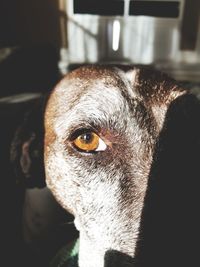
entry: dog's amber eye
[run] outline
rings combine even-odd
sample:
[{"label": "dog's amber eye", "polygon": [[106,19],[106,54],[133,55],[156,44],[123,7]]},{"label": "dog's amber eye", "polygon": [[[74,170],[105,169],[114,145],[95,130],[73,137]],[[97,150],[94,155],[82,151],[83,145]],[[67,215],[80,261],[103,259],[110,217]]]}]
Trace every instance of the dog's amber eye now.
[{"label": "dog's amber eye", "polygon": [[106,148],[107,147],[103,140],[96,134],[93,132],[85,132],[77,137],[73,142],[74,146],[80,150],[86,152],[104,151]]}]

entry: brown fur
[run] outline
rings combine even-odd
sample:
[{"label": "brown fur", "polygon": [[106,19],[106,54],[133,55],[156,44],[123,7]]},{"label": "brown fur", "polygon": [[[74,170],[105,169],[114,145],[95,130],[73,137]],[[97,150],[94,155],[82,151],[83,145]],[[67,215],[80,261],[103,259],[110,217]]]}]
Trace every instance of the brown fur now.
[{"label": "brown fur", "polygon": [[[160,72],[147,68],[131,67],[126,70],[114,67],[98,66],[88,66],[76,70],[66,76],[57,86],[49,98],[45,114],[45,164],[47,184],[61,205],[75,216],[75,223],[80,233],[80,244],[79,263],[80,267],[102,267],[106,250],[117,250],[134,258],[138,237],[140,224],[149,175],[153,161],[157,142],[164,123],[167,111],[172,102],[187,93],[176,82]],[[84,153],[76,150],[73,146],[70,137],[72,133],[80,128],[93,129],[105,140],[111,145],[104,151],[93,153]],[[88,257],[88,252],[93,250],[93,256]]]}]

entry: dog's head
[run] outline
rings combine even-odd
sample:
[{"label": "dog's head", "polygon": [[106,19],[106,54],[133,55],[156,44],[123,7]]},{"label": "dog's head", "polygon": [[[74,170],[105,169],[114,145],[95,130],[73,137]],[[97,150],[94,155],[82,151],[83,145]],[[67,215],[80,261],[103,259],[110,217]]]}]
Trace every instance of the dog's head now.
[{"label": "dog's head", "polygon": [[61,205],[75,216],[75,224],[80,233],[80,244],[79,263],[81,267],[102,267],[107,250],[117,250],[134,258],[144,201],[149,175],[151,169],[155,147],[164,123],[167,110],[173,101],[186,93],[172,79],[157,71],[146,68],[133,67],[127,68],[92,66],[78,69],[68,74],[57,86],[50,96],[45,113],[45,167],[47,184]]}]

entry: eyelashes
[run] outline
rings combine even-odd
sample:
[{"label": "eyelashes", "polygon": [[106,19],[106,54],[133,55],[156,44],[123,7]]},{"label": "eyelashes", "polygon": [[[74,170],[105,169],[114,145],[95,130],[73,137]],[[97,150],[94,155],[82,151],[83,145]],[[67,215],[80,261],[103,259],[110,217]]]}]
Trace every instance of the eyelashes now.
[{"label": "eyelashes", "polygon": [[104,151],[107,149],[107,145],[99,136],[99,135],[94,132],[94,131],[86,129],[78,129],[72,135],[72,144],[76,150],[87,153],[92,153],[97,152]]}]

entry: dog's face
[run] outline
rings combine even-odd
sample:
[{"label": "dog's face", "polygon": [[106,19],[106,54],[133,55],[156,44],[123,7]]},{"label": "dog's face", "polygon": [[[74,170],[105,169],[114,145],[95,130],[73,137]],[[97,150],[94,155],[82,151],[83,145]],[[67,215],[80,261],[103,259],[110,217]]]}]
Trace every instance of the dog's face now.
[{"label": "dog's face", "polygon": [[162,127],[167,108],[173,100],[184,93],[174,82],[164,75],[148,69],[132,68],[125,70],[112,67],[96,67],[82,67],[69,74],[59,83],[49,98],[45,115],[45,167],[47,184],[61,205],[75,216],[75,225],[80,232],[79,267],[103,267],[105,254],[108,250],[117,250],[134,258],[142,211],[147,184],[157,138]]}]

